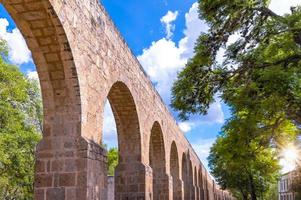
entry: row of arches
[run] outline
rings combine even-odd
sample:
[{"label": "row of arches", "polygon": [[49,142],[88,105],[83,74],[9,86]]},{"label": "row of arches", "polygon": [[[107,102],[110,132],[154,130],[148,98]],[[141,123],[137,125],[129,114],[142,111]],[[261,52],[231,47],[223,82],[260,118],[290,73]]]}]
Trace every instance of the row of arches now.
[{"label": "row of arches", "polygon": [[[210,199],[208,192],[207,176],[202,165],[195,166],[191,160],[189,150],[179,153],[178,146],[175,141],[172,141],[169,150],[169,158],[167,158],[167,151],[162,128],[159,122],[155,120],[150,131],[149,146],[149,166],[152,170],[152,174],[151,178],[152,186],[150,195],[151,199],[158,200],[172,199],[177,200],[187,200]],[[143,183],[135,182],[140,176],[134,166],[139,166],[142,161],[142,151],[141,144],[142,144],[139,125],[139,119],[134,99],[125,83],[118,81],[111,88],[108,94],[108,99],[111,105],[116,122],[118,138],[119,154],[119,163],[116,169],[115,176],[115,196],[119,199],[127,198],[136,196],[140,187]],[[132,188],[136,184],[137,191]],[[169,165],[169,170],[166,169]]]}]

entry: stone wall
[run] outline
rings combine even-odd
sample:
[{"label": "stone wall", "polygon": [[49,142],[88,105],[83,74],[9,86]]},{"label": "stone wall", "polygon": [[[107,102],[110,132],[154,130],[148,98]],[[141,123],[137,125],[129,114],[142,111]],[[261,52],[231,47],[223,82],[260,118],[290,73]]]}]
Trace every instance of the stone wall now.
[{"label": "stone wall", "polygon": [[114,186],[115,188],[114,180],[114,176],[108,176],[108,186],[107,184],[108,188],[108,199],[106,200],[115,200],[114,197],[115,197],[114,192]]}]

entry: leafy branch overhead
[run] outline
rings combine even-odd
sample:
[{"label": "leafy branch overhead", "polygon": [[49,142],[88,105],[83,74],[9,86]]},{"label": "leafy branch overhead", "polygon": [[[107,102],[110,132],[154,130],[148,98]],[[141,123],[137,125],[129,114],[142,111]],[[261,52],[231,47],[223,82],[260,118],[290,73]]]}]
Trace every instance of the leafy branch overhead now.
[{"label": "leafy branch overhead", "polygon": [[[280,16],[268,9],[268,1],[257,0],[253,1],[249,0],[239,1],[216,0],[218,1],[202,0],[199,4],[200,15],[201,19],[206,21],[210,28],[208,33],[202,33],[197,42],[195,49],[195,55],[188,63],[183,71],[178,75],[178,79],[174,85],[172,104],[175,109],[180,111],[180,117],[185,120],[191,114],[206,114],[210,104],[214,101],[214,95],[220,92],[224,101],[230,104],[236,98],[233,98],[239,88],[246,86],[251,87],[255,87],[246,92],[251,97],[260,96],[260,99],[255,99],[259,103],[273,94],[279,96],[287,103],[286,114],[297,123],[301,124],[300,95],[300,67],[301,51],[300,47],[301,43],[301,16],[300,7],[292,8],[292,12],[290,15]],[[217,61],[217,54],[221,48],[225,49],[224,59],[222,63]],[[274,82],[279,81],[284,84],[270,85],[265,85],[267,81],[274,79]],[[238,38],[234,43],[229,44],[229,38],[235,34]]]},{"label": "leafy branch overhead", "polygon": [[278,15],[269,9],[269,0],[199,0],[199,17],[206,22],[209,27],[209,31],[200,35],[195,46],[195,55],[188,62],[185,68],[178,75],[177,80],[172,87],[172,107],[180,112],[180,118],[187,120],[191,115],[198,114],[205,115],[217,95],[230,107],[232,116],[224,125],[220,135],[211,149],[209,158],[209,166],[218,183],[225,189],[229,189],[237,198],[246,200],[250,199],[255,200],[259,198],[270,199],[269,194],[275,186],[280,167],[278,161],[279,150],[287,143],[294,141],[300,132],[301,122],[301,7],[292,7],[290,13],[282,16]]}]

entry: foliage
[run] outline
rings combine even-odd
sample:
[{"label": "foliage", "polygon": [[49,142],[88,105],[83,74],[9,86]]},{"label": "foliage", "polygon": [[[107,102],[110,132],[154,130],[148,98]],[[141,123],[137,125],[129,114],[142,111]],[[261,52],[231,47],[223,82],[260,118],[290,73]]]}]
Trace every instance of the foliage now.
[{"label": "foliage", "polygon": [[[34,93],[38,93],[37,87],[22,74],[17,67],[7,63],[5,57],[7,50],[5,42],[1,41],[0,44],[1,55],[0,62],[0,199],[10,200],[11,199],[32,199],[33,197],[34,158],[35,148],[41,137],[40,133],[35,125],[28,121],[30,117],[35,118],[39,115],[41,121],[41,110],[34,113],[35,108],[41,101],[38,94],[32,94]],[[42,105],[38,105],[39,110]],[[30,102],[36,102],[33,104]]]},{"label": "foliage", "polygon": [[[208,33],[202,33],[197,42],[195,49],[195,55],[188,63],[184,70],[178,76],[178,80],[174,83],[172,104],[174,108],[181,111],[180,117],[185,119],[191,114],[206,114],[209,106],[214,100],[214,95],[220,93],[223,100],[230,105],[232,101],[239,100],[237,94],[246,98],[239,104],[246,109],[252,109],[258,105],[258,110],[267,106],[272,113],[266,113],[273,115],[276,108],[284,112],[288,118],[299,124],[301,123],[301,86],[300,81],[301,69],[300,65],[301,51],[301,7],[294,8],[292,14],[283,16],[278,16],[267,8],[268,1],[256,0],[235,0],[231,1],[225,0],[201,0],[199,4],[200,17],[207,22],[210,28]],[[217,55],[221,48],[225,49],[224,61],[221,63],[217,61]],[[233,43],[228,43],[229,37],[234,34],[239,38]],[[274,105],[268,103],[274,98],[279,98],[278,104]]]},{"label": "foliage", "polygon": [[[187,119],[193,114],[206,114],[210,105],[218,94],[232,111],[232,117],[225,124],[221,134],[212,148],[209,158],[210,167],[218,182],[223,188],[231,189],[234,194],[241,193],[240,198],[253,200],[268,195],[271,186],[275,183],[279,168],[277,160],[277,148],[294,139],[300,132],[301,118],[301,7],[291,8],[291,13],[283,16],[279,16],[268,8],[269,0],[199,0],[199,17],[206,22],[209,27],[208,33],[201,33],[195,47],[195,56],[189,60],[183,71],[178,74],[178,78],[173,87],[172,107],[180,111],[180,118]],[[222,61],[219,56],[225,52]]]},{"label": "foliage", "polygon": [[230,189],[235,194],[241,193],[236,197],[239,198],[241,197],[245,200],[249,199],[250,196],[254,195],[258,197],[262,196],[270,189],[270,185],[277,182],[278,175],[277,171],[280,169],[276,157],[276,153],[273,149],[264,147],[259,144],[261,140],[252,139],[248,133],[242,132],[239,134],[227,132],[229,134],[222,135],[217,139],[210,152],[210,156],[208,158],[212,174],[214,175],[217,181],[223,189]]},{"label": "foliage", "polygon": [[274,184],[273,183],[270,187],[270,189],[267,193],[265,199],[270,200],[277,200],[279,199],[278,192],[279,194],[278,187],[278,183]]},{"label": "foliage", "polygon": [[118,165],[118,149],[116,148],[111,148],[108,152],[107,156],[108,158],[108,175],[110,176],[114,176],[116,166]]}]

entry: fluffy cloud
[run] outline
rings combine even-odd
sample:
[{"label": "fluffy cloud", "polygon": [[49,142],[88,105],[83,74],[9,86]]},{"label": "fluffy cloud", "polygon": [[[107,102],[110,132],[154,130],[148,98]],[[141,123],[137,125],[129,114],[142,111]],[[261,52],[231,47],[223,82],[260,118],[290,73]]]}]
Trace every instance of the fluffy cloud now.
[{"label": "fluffy cloud", "polygon": [[[194,45],[200,33],[208,30],[207,25],[198,18],[198,3],[194,3],[190,9],[188,13],[185,14],[186,29],[184,31],[184,37],[180,40],[178,44],[173,41],[167,36],[157,41],[154,41],[149,48],[144,49],[142,55],[138,56],[138,59],[150,77],[152,81],[156,86],[156,88],[166,104],[169,105],[171,101],[171,88],[176,78],[178,72],[183,69],[188,59],[193,56],[193,51]],[[210,108],[206,117],[202,117],[203,121],[222,123],[224,115],[222,111],[220,102],[218,100],[216,103],[212,104]],[[167,24],[175,20],[177,13],[175,14],[170,11],[160,20]],[[183,130],[187,130],[187,127]]]},{"label": "fluffy cloud", "polygon": [[22,35],[18,29],[16,28],[9,32],[7,29],[9,25],[9,23],[6,18],[1,18],[0,21],[0,38],[1,38],[7,41],[9,49],[9,60],[13,63],[17,65],[20,65],[24,63],[28,63],[28,62],[32,61],[31,54]]},{"label": "fluffy cloud", "polygon": [[30,79],[35,80],[39,80],[38,74],[37,71],[28,71],[27,73],[27,77]]},{"label": "fluffy cloud", "polygon": [[202,138],[198,140],[197,141],[192,143],[192,146],[195,151],[201,160],[205,167],[208,167],[208,163],[207,159],[208,155],[209,157],[210,149],[214,143],[216,138],[213,138],[205,139]]},{"label": "fluffy cloud", "polygon": [[283,15],[286,14],[291,13],[290,8],[301,4],[300,0],[272,0],[269,6],[269,8],[279,15]]},{"label": "fluffy cloud", "polygon": [[182,49],[178,48],[174,42],[165,38],[163,38],[160,40],[152,43],[152,45],[148,49],[144,49],[142,56],[138,56],[138,59],[141,63],[144,68],[147,72],[153,82],[154,82],[159,93],[162,97],[165,103],[170,104],[171,90],[172,84],[176,77],[178,70],[182,68],[185,65],[186,61],[185,59],[181,58],[182,53]]},{"label": "fluffy cloud", "polygon": [[186,122],[188,121],[184,122],[180,122],[178,125],[181,130],[185,133],[190,131],[191,130],[193,125],[195,125],[191,122]]},{"label": "fluffy cloud", "polygon": [[175,25],[171,23],[173,22],[177,19],[178,13],[178,11],[172,12],[173,11],[168,11],[166,15],[162,17],[160,21],[164,24],[166,31],[166,36],[167,38],[171,38],[173,34],[174,28],[175,30]]},{"label": "fluffy cloud", "polygon": [[202,21],[199,19],[198,10],[198,3],[194,3],[190,9],[188,13],[185,14],[186,28],[184,31],[185,36],[181,40],[179,43],[179,49],[180,47],[183,51],[182,56],[185,60],[193,56],[195,43],[201,32],[205,32],[208,30],[208,26]]}]

